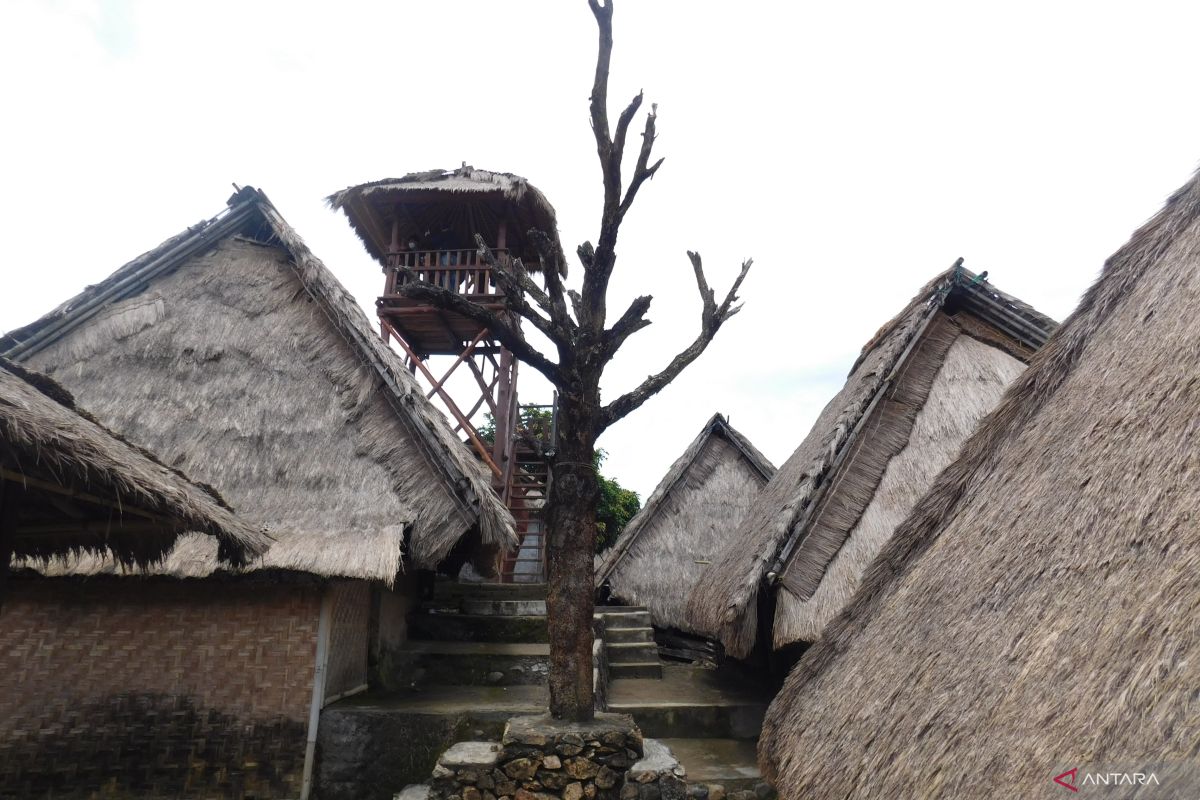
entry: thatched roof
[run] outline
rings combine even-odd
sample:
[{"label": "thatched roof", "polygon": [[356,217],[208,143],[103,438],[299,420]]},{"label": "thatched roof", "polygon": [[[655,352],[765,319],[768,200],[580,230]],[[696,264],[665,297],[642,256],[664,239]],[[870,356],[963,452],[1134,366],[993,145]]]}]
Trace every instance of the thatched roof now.
[{"label": "thatched roof", "polygon": [[[1030,796],[1066,769],[1129,772],[1196,765],[1200,675],[1200,526],[1200,467],[1195,444],[1200,433],[1200,315],[1200,178],[1194,177],[1105,264],[1102,276],[904,522],[868,572],[859,592],[796,666],[770,709],[759,747],[765,769],[784,797],[974,796]],[[1196,796],[1196,783],[1172,785],[1165,779],[1145,796]],[[1111,796],[1132,796],[1128,787]]]},{"label": "thatched roof", "polygon": [[[852,594],[859,578],[899,520],[978,421],[998,400],[1001,391],[1054,327],[1054,322],[961,267],[961,262],[937,276],[866,345],[842,390],[830,401],[803,442],[763,490],[756,505],[691,593],[688,615],[695,628],[714,632],[731,656],[746,657],[759,636],[758,596],[765,583],[782,578],[778,645],[812,637]],[[933,398],[925,420],[918,418]]]},{"label": "thatched roof", "polygon": [[642,508],[596,567],[596,586],[608,581],[614,597],[648,607],[655,625],[700,633],[685,618],[687,594],[711,561],[723,549],[776,467],[720,414],[714,414],[680,458],[675,461]]},{"label": "thatched roof", "polygon": [[[465,164],[456,170],[432,170],[351,186],[327,197],[330,208],[343,211],[370,254],[383,264],[391,239],[391,221],[397,219],[403,239],[412,231],[443,224],[485,234],[503,219],[511,224],[510,236],[520,243],[529,229],[536,228],[557,243],[558,235],[555,211],[545,196],[524,178],[513,174],[480,170]],[[532,248],[518,248],[514,254],[525,257],[529,268],[538,269]],[[560,259],[565,273],[566,259]]]},{"label": "thatched roof", "polygon": [[[433,567],[469,531],[488,544],[509,545],[514,539],[512,518],[490,487],[489,476],[428,401],[398,356],[385,346],[354,299],[309,250],[262,193],[248,187],[235,194],[223,214],[190,229],[130,263],[39,320],[0,339],[0,348],[60,378],[109,426],[219,488],[247,519],[265,525],[276,541],[257,566],[391,581],[400,569],[401,550],[412,566]],[[172,553],[161,570],[173,574],[207,574],[216,561],[196,556],[197,541]],[[83,572],[104,566],[74,565]]]},{"label": "thatched roof", "polygon": [[75,404],[71,394],[50,379],[0,358],[0,526],[12,525],[11,550],[16,557],[38,559],[81,552],[110,555],[123,564],[148,564],[163,556],[182,533],[193,531],[226,561],[237,565],[267,549],[271,539],[234,516],[213,489],[192,484],[185,476],[113,434]]}]

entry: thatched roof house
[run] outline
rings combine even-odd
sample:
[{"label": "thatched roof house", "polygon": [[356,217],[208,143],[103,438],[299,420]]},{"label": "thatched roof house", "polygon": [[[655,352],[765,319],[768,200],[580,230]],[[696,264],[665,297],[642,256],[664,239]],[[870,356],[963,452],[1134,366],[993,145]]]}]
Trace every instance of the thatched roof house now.
[{"label": "thatched roof house", "polygon": [[[747,657],[761,636],[769,636],[776,649],[793,642],[811,642],[852,596],[864,572],[906,514],[1017,375],[1056,323],[962,268],[961,261],[937,276],[866,345],[842,390],[826,406],[806,438],[762,492],[757,503],[692,592],[688,614],[696,628],[715,632],[730,656]],[[760,593],[765,587],[774,594],[774,619],[759,621]]]},{"label": "thatched roof house", "polygon": [[679,459],[675,461],[642,508],[603,557],[596,570],[596,586],[608,582],[613,597],[647,607],[656,626],[698,633],[685,618],[687,595],[711,560],[724,549],[763,487],[775,472],[775,466],[719,414],[714,415]]},{"label": "thatched roof house", "polygon": [[189,531],[215,537],[220,558],[237,565],[265,550],[271,540],[234,516],[213,489],[192,484],[183,474],[162,464],[153,456],[116,436],[75,405],[72,395],[50,379],[0,357],[0,553],[37,560],[82,551],[110,555],[123,564],[146,564],[162,557],[181,534]]},{"label": "thatched roof house", "polygon": [[[414,235],[420,237],[430,229],[446,228],[456,231],[467,247],[475,248],[471,236],[476,232],[497,232],[504,228],[505,242],[487,241],[488,246],[508,248],[513,256],[523,258],[526,266],[533,270],[539,269],[539,251],[526,235],[531,228],[541,231],[558,247],[556,213],[543,193],[521,176],[478,169],[464,164],[459,169],[424,171],[352,186],[331,195],[326,199],[331,208],[343,211],[368,251],[377,260],[383,263],[396,244]],[[558,260],[565,274],[566,261],[560,254]]]},{"label": "thatched roof house", "polygon": [[[1195,446],[1200,429],[1200,254],[1200,178],[1193,178],[1106,263],[1101,277],[903,523],[865,577],[861,589],[792,672],[768,715],[760,746],[760,758],[784,797],[877,797],[978,795],[1023,796],[1059,790],[1052,777],[1072,769],[1081,789],[1092,772],[1160,773],[1145,796],[1196,797],[1200,776],[1195,771],[1200,714],[1200,639],[1195,632],[1200,613],[1200,467]],[[1143,796],[1129,783],[1110,796]],[[1192,769],[1190,782],[1170,774],[1173,767]]]},{"label": "thatched roof house", "polygon": [[[511,545],[513,520],[491,488],[488,475],[425,397],[399,357],[383,344],[360,307],[258,190],[238,190],[223,213],[185,231],[138,258],[37,321],[0,339],[0,351],[53,375],[78,394],[105,424],[222,491],[248,521],[265,527],[275,541],[255,567],[392,582],[401,567],[401,552],[411,566],[434,567],[468,532],[487,545]],[[212,540],[186,536],[158,570],[176,576],[204,576],[217,568]],[[67,568],[76,572],[105,571],[113,566],[86,559]]]}]

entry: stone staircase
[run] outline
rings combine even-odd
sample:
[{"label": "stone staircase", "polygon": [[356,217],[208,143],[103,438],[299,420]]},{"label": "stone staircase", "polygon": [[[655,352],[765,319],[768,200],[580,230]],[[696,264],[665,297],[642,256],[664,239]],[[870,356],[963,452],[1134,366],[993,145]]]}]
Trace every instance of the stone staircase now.
[{"label": "stone staircase", "polygon": [[[543,584],[467,584],[438,580],[432,597],[408,616],[408,640],[387,671],[390,691],[368,691],[324,708],[319,726],[317,792],[322,799],[389,798],[402,786],[425,783],[443,752],[457,741],[499,740],[511,717],[544,713],[548,703],[547,678],[549,650]],[[603,619],[610,674],[608,710],[632,715],[646,737],[663,740],[678,757],[695,789],[693,797],[707,797],[709,785],[725,787],[712,793],[715,798],[749,796],[760,780],[754,762],[754,747],[765,708],[764,700],[735,681],[725,683],[713,669],[663,665],[659,660],[649,615],[645,608],[598,607],[596,614]],[[405,798],[422,796],[415,787]]]},{"label": "stone staircase", "polygon": [[394,662],[387,684],[417,690],[427,687],[545,685],[548,676],[549,652],[546,628],[544,584],[466,584],[440,580],[435,586],[433,598],[421,605],[409,619],[409,640]]},{"label": "stone staircase", "polygon": [[594,617],[604,621],[604,638],[609,666],[610,680],[625,679],[662,679],[662,668],[648,610],[643,607],[617,606],[597,607]]}]

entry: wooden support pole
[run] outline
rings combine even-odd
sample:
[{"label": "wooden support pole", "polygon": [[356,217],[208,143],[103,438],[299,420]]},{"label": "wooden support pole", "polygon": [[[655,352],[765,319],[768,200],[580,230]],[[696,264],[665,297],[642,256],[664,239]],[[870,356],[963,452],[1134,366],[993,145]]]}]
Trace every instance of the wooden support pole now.
[{"label": "wooden support pole", "polygon": [[[496,477],[500,477],[502,472],[488,452],[486,446],[479,437],[477,432],[443,388],[438,388],[438,394],[468,437],[474,448]],[[409,356],[415,366],[431,384],[437,382],[423,362],[409,346],[407,342],[385,321],[384,324]]]},{"label": "wooden support pole", "polygon": [[0,608],[2,608],[6,595],[8,579],[14,548],[16,523],[17,489],[10,480],[0,477]]},{"label": "wooden support pole", "polygon": [[457,358],[441,379],[434,386],[427,394],[427,399],[431,399],[442,387],[452,374],[463,361],[469,359],[472,354],[474,349],[485,336],[487,332],[485,328],[469,343],[467,347]]}]

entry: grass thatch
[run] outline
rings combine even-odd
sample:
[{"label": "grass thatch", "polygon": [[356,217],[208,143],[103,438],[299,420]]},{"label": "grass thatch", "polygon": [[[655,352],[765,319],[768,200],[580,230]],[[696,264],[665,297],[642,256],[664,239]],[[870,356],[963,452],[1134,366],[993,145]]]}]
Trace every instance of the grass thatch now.
[{"label": "grass thatch", "polygon": [[[866,345],[842,390],[830,401],[804,441],[763,490],[754,508],[697,584],[688,601],[688,618],[696,629],[714,632],[730,655],[741,658],[751,653],[759,633],[758,598],[767,578],[788,565],[790,592],[801,598],[811,598],[872,499],[888,465],[909,441],[913,424],[954,341],[963,334],[1002,348],[1012,357],[1026,358],[1044,339],[1055,323],[1021,302],[994,289],[957,265],[936,277]],[[969,424],[971,402],[945,416],[945,437]],[[853,589],[852,584],[845,584],[821,597],[847,596]],[[813,607],[820,617],[830,610]]]},{"label": "grass thatch", "polygon": [[[490,487],[489,477],[428,401],[400,360],[379,338],[355,301],[302,242],[261,192],[246,188],[233,197],[227,215],[173,239],[62,306],[58,311],[0,341],[71,386],[110,425],[223,490],[246,518],[265,525],[277,540],[260,565],[332,575],[392,580],[400,568],[402,548],[412,566],[434,567],[466,532],[476,530],[483,543],[506,546],[513,542],[512,518]],[[200,574],[216,565],[198,566],[197,541],[168,557],[164,571]],[[233,231],[222,225],[229,218],[240,220]],[[81,571],[95,571],[104,565],[78,565]]]},{"label": "grass thatch", "polygon": [[182,533],[191,531],[212,550],[214,558],[237,564],[264,551],[271,542],[265,534],[235,517],[210,488],[197,486],[144,451],[119,438],[75,406],[72,396],[54,381],[0,358],[0,487],[0,505],[12,504],[12,510],[0,507],[0,516],[13,526],[10,544],[15,557],[43,560],[53,556],[84,552],[109,555],[119,563],[146,565],[162,557]]},{"label": "grass thatch", "polygon": [[715,414],[672,467],[597,566],[596,585],[609,581],[613,596],[633,604],[647,606],[656,625],[704,634],[691,626],[685,615],[687,595],[707,566],[725,546],[764,485],[775,472],[775,467],[719,414]]},{"label": "grass thatch", "polygon": [[[1100,279],[920,501],[867,572],[859,592],[797,665],[769,711],[759,749],[764,768],[785,797],[886,797],[971,795],[1030,796],[1066,768],[1108,765],[1131,771],[1156,764],[1195,765],[1200,724],[1200,644],[1195,621],[1200,618],[1200,466],[1195,445],[1200,428],[1200,386],[1196,344],[1200,329],[1200,178],[1193,178],[1107,262]],[[1163,796],[1192,796],[1196,787],[1162,784]]]},{"label": "grass thatch", "polygon": [[[344,212],[369,253],[377,260],[384,262],[392,231],[379,229],[379,219],[390,216],[395,203],[417,203],[433,210],[432,214],[442,222],[482,232],[491,230],[502,217],[515,212],[513,235],[521,239],[529,228],[536,228],[557,242],[556,214],[548,199],[522,176],[478,169],[465,164],[456,170],[431,170],[352,186],[330,195],[326,200],[330,207]],[[401,214],[400,219],[406,237],[412,223],[411,215]],[[535,260],[529,258],[526,266],[533,270],[539,268]],[[560,257],[562,272],[566,273],[566,261]]]}]

